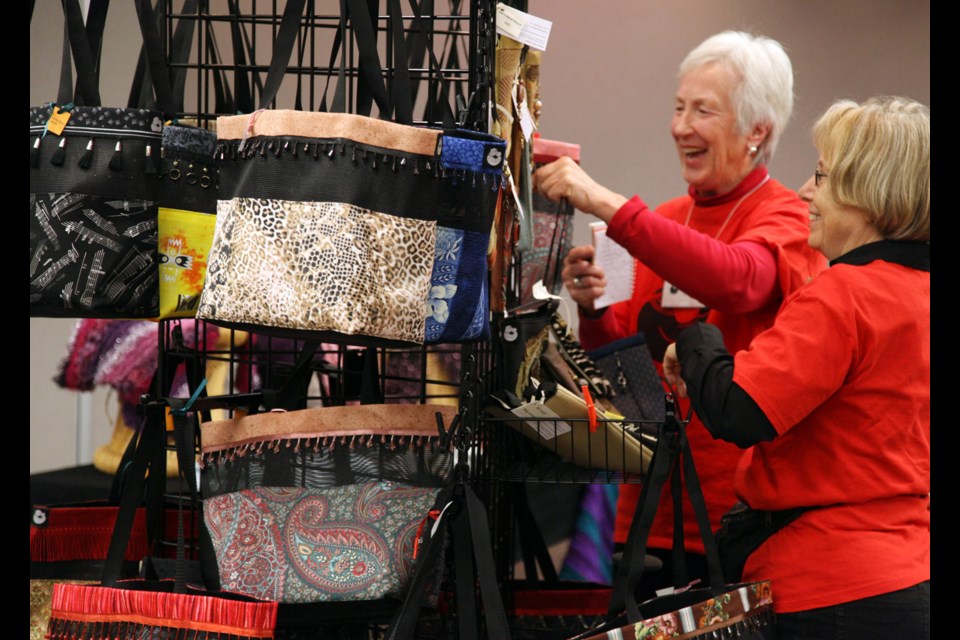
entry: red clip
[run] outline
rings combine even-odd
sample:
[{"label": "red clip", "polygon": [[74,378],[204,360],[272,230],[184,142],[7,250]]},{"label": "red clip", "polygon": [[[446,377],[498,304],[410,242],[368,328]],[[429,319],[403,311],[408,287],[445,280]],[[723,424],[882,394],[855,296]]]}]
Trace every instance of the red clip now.
[{"label": "red clip", "polygon": [[414,561],[417,558],[420,546],[423,541],[423,532],[425,526],[429,520],[437,520],[441,512],[439,509],[433,509],[428,512],[428,516],[423,519],[418,527],[417,533],[414,540],[413,557]]},{"label": "red clip", "polygon": [[591,433],[595,432],[597,428],[597,414],[595,405],[587,385],[582,385],[581,390],[582,388],[583,395],[586,402],[589,422],[589,428]]}]

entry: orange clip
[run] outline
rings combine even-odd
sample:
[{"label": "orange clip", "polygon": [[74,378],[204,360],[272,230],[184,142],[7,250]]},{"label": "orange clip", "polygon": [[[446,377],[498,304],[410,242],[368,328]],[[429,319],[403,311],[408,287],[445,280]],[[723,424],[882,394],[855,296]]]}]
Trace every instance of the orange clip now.
[{"label": "orange clip", "polygon": [[597,414],[595,405],[587,385],[582,385],[581,390],[582,388],[583,395],[586,402],[589,422],[589,428],[591,433],[595,432],[597,428]]}]

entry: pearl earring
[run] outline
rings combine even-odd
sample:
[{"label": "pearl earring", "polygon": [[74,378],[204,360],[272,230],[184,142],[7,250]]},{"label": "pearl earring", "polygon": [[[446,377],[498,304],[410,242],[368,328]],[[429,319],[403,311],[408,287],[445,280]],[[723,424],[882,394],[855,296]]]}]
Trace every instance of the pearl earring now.
[{"label": "pearl earring", "polygon": [[751,145],[748,150],[750,155],[752,156],[756,156],[757,155],[759,150],[757,146],[755,145]]}]

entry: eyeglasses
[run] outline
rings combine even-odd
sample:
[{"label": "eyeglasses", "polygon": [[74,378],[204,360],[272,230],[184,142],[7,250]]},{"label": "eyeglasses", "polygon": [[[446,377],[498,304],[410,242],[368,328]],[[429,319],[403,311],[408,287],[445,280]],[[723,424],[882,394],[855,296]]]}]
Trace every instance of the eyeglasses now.
[{"label": "eyeglasses", "polygon": [[820,186],[822,180],[828,177],[828,174],[821,172],[819,168],[815,168],[814,174],[815,184],[816,188]]}]

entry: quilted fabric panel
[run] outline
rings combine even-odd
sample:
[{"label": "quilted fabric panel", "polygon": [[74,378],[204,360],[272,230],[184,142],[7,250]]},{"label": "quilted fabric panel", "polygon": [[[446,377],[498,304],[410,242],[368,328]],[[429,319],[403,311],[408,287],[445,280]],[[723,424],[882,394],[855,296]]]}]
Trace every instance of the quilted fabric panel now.
[{"label": "quilted fabric panel", "polygon": [[292,603],[365,600],[401,595],[412,571],[414,542],[418,529],[432,507],[440,489],[415,487],[389,482],[374,482],[324,489],[259,487],[222,495],[204,501],[204,517],[213,542],[223,589],[263,599]]}]

